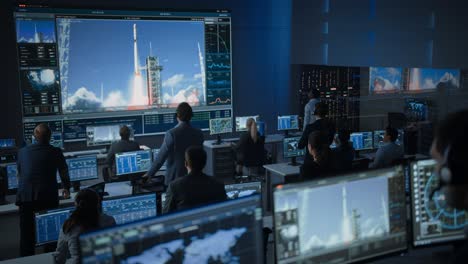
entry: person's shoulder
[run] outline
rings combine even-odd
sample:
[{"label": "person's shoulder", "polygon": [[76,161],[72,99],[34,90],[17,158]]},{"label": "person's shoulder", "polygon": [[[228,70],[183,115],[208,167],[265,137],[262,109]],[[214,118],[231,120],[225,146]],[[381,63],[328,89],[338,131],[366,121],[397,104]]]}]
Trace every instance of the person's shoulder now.
[{"label": "person's shoulder", "polygon": [[99,220],[99,224],[101,228],[108,227],[112,226],[116,224],[115,218],[111,216],[101,212]]}]

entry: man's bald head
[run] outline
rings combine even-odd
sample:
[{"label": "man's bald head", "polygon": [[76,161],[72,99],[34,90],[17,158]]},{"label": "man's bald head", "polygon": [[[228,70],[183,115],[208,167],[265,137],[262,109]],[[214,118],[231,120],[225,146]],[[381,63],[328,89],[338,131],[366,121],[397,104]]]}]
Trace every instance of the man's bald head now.
[{"label": "man's bald head", "polygon": [[34,130],[34,136],[36,140],[40,143],[47,143],[50,141],[51,135],[51,131],[47,124],[43,123],[37,125]]}]

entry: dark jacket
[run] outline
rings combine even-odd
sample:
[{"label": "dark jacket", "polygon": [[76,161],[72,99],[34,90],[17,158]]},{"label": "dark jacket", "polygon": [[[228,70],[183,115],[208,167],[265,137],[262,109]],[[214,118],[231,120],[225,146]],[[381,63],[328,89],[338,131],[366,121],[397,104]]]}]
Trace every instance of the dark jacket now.
[{"label": "dark jacket", "polygon": [[41,208],[52,208],[58,206],[59,201],[58,196],[57,170],[67,172],[65,175],[61,176],[61,181],[65,189],[70,189],[70,180],[68,175],[68,168],[61,149],[54,147],[49,144],[36,143],[25,147],[19,150],[17,162],[18,180],[18,187],[16,203],[19,205],[26,202],[31,202],[41,206]]},{"label": "dark jacket", "polygon": [[115,173],[115,154],[120,153],[140,150],[140,147],[138,143],[134,141],[128,140],[120,140],[112,143],[110,147],[107,155],[106,162],[109,168],[111,168],[114,173]]},{"label": "dark jacket", "polygon": [[147,174],[151,177],[164,165],[165,161],[167,166],[165,177],[165,184],[168,185],[174,180],[187,174],[187,171],[185,167],[185,152],[188,147],[193,146],[203,146],[203,140],[204,142],[203,134],[200,129],[192,127],[189,122],[179,122],[179,124],[175,127],[166,132],[164,140],[159,153]]},{"label": "dark jacket", "polygon": [[174,211],[218,202],[226,200],[226,194],[224,185],[213,178],[204,174],[189,174],[181,178],[176,179],[170,184],[166,194],[166,201],[163,207],[163,212],[165,213]]},{"label": "dark jacket", "polygon": [[261,137],[259,133],[257,133],[258,139],[256,143],[255,143],[250,135],[250,132],[244,132],[240,137],[237,147],[237,163],[246,166],[246,167],[261,166],[265,163],[265,151],[264,147],[265,141],[264,137]]},{"label": "dark jacket", "polygon": [[[329,144],[330,146],[333,142],[334,136],[336,132],[335,125],[327,119],[320,119],[306,126],[298,144],[298,148],[301,149],[306,148],[308,144],[308,138],[311,133],[315,131],[322,131],[328,134]],[[305,160],[311,160],[311,156],[309,155],[307,151],[306,150]]]},{"label": "dark jacket", "polygon": [[[300,170],[300,178],[303,180],[315,179],[328,176],[337,172],[336,171],[334,160],[334,153],[330,150],[329,156],[327,160],[320,164],[319,164],[312,159],[312,157],[309,157],[309,159],[305,159],[303,164],[301,165]],[[310,154],[306,155],[310,156]]]}]

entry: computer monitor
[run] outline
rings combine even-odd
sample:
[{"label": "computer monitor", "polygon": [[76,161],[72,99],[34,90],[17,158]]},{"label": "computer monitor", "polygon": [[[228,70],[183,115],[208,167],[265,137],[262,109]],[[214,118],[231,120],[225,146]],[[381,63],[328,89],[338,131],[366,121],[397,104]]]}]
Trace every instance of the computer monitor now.
[{"label": "computer monitor", "polygon": [[275,232],[276,260],[278,264],[287,263],[346,263],[363,260],[385,254],[407,249],[407,231],[403,168],[399,166],[393,168],[366,172],[302,183],[277,186],[274,191],[274,208],[273,212]]},{"label": "computer monitor", "polygon": [[229,116],[229,118],[222,118],[210,119],[209,124],[210,131],[210,135],[217,135],[217,141],[213,143],[215,144],[220,144],[221,142],[221,138],[220,134],[231,133],[232,133],[232,120]]},{"label": "computer monitor", "polygon": [[260,135],[261,136],[265,136],[266,130],[266,125],[264,121],[257,121],[257,128],[258,132]]},{"label": "computer monitor", "polygon": [[299,149],[298,146],[300,138],[301,137],[289,137],[283,139],[283,155],[285,159],[291,158],[291,161],[290,165],[297,165],[296,161],[296,157],[304,156],[306,152],[306,148],[302,149]]},{"label": "computer monitor", "polygon": [[0,139],[0,149],[6,149],[15,148],[16,146],[15,139],[9,138],[5,139]]},{"label": "computer monitor", "polygon": [[228,197],[228,199],[235,199],[255,194],[261,194],[261,182],[248,182],[250,183],[245,183],[233,184],[225,185],[225,190]]},{"label": "computer monitor", "polygon": [[284,131],[291,130],[295,130],[299,129],[298,115],[288,115],[284,116],[278,116],[278,129],[279,131],[283,130]]},{"label": "computer monitor", "polygon": [[75,208],[73,207],[69,207],[65,208],[57,209],[38,212],[35,214],[36,236],[36,245],[40,245],[57,241],[63,224],[69,217]]},{"label": "computer monitor", "polygon": [[10,164],[6,164],[5,166],[7,178],[7,183],[8,189],[9,191],[14,190],[16,190],[18,187],[17,167],[17,165],[16,163],[12,163]]},{"label": "computer monitor", "polygon": [[369,150],[373,149],[373,133],[371,132],[355,132],[357,133],[352,133],[350,136],[350,140],[352,141],[354,149],[357,150]]},{"label": "computer monitor", "polygon": [[247,131],[246,123],[249,118],[252,118],[256,121],[254,122],[258,122],[259,116],[260,115],[256,115],[254,116],[247,116],[237,117],[235,118],[236,126],[236,131],[239,132],[243,131]]},{"label": "computer monitor", "polygon": [[87,146],[110,145],[112,142],[120,140],[120,129],[123,125],[127,125],[130,129],[131,133],[130,138],[132,141],[134,138],[134,133],[132,128],[130,124],[111,124],[113,125],[90,126],[86,126],[86,138]]},{"label": "computer monitor", "polygon": [[147,193],[141,195],[121,197],[106,199],[102,201],[102,209],[104,213],[114,217],[117,224],[124,224],[156,216],[157,215],[156,198],[156,193]]},{"label": "computer monitor", "polygon": [[208,263],[212,262],[235,263],[263,263],[263,251],[262,218],[260,196],[255,195],[247,197],[228,201],[194,209],[179,212],[137,222],[80,235],[79,239],[81,263],[85,264],[90,263],[179,263],[185,260],[194,263]]},{"label": "computer monitor", "polygon": [[[384,143],[383,141],[385,133],[385,130],[377,130],[373,132],[374,138],[373,142],[374,146],[374,149],[377,149],[381,147]],[[400,146],[403,146],[404,138],[404,130],[402,129],[398,129],[398,137],[395,143]]]},{"label": "computer monitor", "polygon": [[435,190],[439,185],[439,177],[433,172],[436,168],[436,161],[432,160],[422,160],[411,163],[411,186],[412,208],[413,242],[414,246],[418,246],[427,245],[464,239],[465,238],[464,229],[468,224],[468,211],[458,210],[450,207],[446,204],[444,195]]},{"label": "computer monitor", "polygon": [[[75,182],[87,180],[98,179],[98,171],[97,156],[93,155],[91,156],[87,156],[72,158],[67,159],[66,162],[68,166],[68,170],[70,179],[70,181]],[[59,174],[57,171],[57,177],[59,183],[60,181]]]},{"label": "computer monitor", "polygon": [[[159,149],[155,149],[151,150],[153,151],[153,160],[156,160],[159,154],[160,149],[158,148]],[[166,160],[163,165],[160,169],[161,171],[165,171],[167,168],[167,160]]]},{"label": "computer monitor", "polygon": [[118,176],[131,174],[142,173],[147,171],[151,168],[152,156],[151,150],[141,150],[129,152],[119,153],[115,155],[116,173]]}]

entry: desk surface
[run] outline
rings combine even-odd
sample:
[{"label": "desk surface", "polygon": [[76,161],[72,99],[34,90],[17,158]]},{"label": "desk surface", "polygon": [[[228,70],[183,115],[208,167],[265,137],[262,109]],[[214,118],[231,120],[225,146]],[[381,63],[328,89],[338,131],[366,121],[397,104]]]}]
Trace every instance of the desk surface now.
[{"label": "desk surface", "polygon": [[300,173],[300,167],[299,165],[295,166],[289,165],[289,163],[280,163],[276,164],[272,164],[264,165],[263,167],[267,170],[276,174],[278,174],[282,176],[285,176],[296,175]]},{"label": "desk surface", "polygon": [[[129,181],[123,182],[105,183],[105,192],[109,193],[109,195],[104,198],[110,197],[128,195],[132,194],[132,187]],[[0,214],[13,213],[18,212],[18,208],[15,204],[16,195],[7,197],[7,200],[11,203],[4,205],[0,206]],[[70,199],[61,200],[59,201],[60,205],[72,204],[77,193],[72,192]],[[85,188],[84,186],[81,188]]]},{"label": "desk surface", "polygon": [[[236,137],[236,138],[223,138],[221,144],[218,145],[212,144],[216,142],[216,140],[208,140],[204,141],[204,145],[205,147],[214,148],[219,148],[230,147],[232,143],[238,142],[239,138],[240,137]],[[280,134],[273,134],[271,135],[267,135],[265,139],[265,144],[280,143],[284,140],[284,135]]]},{"label": "desk surface", "polygon": [[2,261],[0,261],[0,264],[28,264],[32,263],[45,264],[49,263],[52,264],[54,263],[53,253],[43,253],[45,254],[40,254],[27,257],[13,259]]}]

